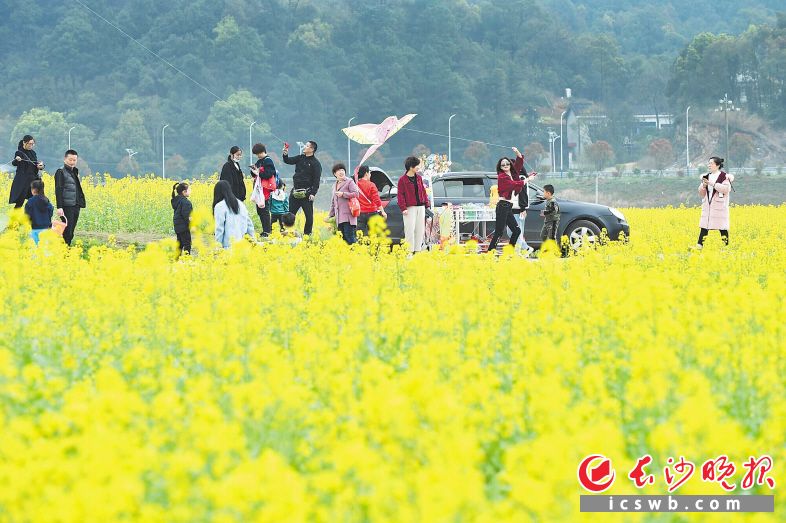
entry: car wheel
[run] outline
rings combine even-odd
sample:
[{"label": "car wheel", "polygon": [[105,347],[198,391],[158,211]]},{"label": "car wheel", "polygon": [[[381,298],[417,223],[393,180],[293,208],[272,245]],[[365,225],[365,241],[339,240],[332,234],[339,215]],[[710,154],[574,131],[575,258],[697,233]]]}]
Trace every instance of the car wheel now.
[{"label": "car wheel", "polygon": [[574,250],[580,249],[586,241],[590,246],[597,246],[600,242],[600,228],[593,222],[586,220],[578,220],[569,225],[564,234],[568,236],[570,247]]}]

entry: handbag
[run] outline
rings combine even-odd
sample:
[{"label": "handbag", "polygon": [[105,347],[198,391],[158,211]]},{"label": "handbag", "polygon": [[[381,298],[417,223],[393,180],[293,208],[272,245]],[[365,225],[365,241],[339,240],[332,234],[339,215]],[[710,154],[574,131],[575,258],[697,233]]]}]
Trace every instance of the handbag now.
[{"label": "handbag", "polygon": [[308,195],[308,189],[303,188],[305,189],[294,189],[292,192],[292,196],[296,199],[305,199]]},{"label": "handbag", "polygon": [[271,176],[270,178],[265,179],[260,177],[261,179],[261,187],[269,192],[275,191],[277,187],[275,176]]},{"label": "handbag", "polygon": [[62,220],[56,220],[52,221],[51,230],[59,236],[63,236],[65,228],[67,227],[67,219],[65,216],[61,216]]},{"label": "handbag", "polygon": [[260,177],[255,177],[254,185],[250,199],[254,203],[260,208],[265,208],[265,200]]},{"label": "handbag", "polygon": [[350,212],[353,217],[359,217],[361,208],[359,200],[357,197],[353,197],[348,200],[348,204]]}]

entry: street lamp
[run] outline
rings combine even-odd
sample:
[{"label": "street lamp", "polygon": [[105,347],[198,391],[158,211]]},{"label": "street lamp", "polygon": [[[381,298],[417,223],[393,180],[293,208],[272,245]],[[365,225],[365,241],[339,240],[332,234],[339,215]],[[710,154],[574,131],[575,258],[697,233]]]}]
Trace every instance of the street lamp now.
[{"label": "street lamp", "polygon": [[714,110],[717,112],[721,111],[724,113],[725,123],[725,139],[726,137],[725,150],[726,162],[731,163],[729,159],[729,134],[728,111],[739,111],[740,109],[735,107],[732,100],[729,99],[726,92],[723,99],[719,100],[720,106]]},{"label": "street lamp", "polygon": [[451,126],[451,122],[452,118],[456,116],[456,114],[452,114],[449,118],[448,127],[448,137],[449,141],[448,146],[448,160],[452,165],[452,143]]},{"label": "street lamp", "polygon": [[163,126],[162,131],[162,175],[163,179],[166,179],[165,164],[165,129],[170,125],[168,124],[167,124]]},{"label": "street lamp", "polygon": [[563,119],[568,110],[563,111],[560,117],[560,178],[562,178],[564,170],[563,167],[563,142],[561,138],[561,134],[563,133]]},{"label": "street lamp", "polygon": [[690,160],[689,151],[689,112],[692,106],[688,106],[686,110],[686,176],[689,176],[690,165],[689,158]]},{"label": "street lamp", "polygon": [[68,131],[68,150],[72,149],[71,148],[71,133],[73,129],[75,129],[76,126],[72,126]]},{"label": "street lamp", "polygon": [[249,129],[249,143],[248,156],[250,162],[252,151],[252,130],[254,126],[254,125],[258,122],[254,121],[250,124]]},{"label": "street lamp", "polygon": [[560,140],[560,144],[562,145],[561,136],[554,132],[550,130],[549,133],[550,150],[551,164],[551,172],[556,171],[556,163],[555,152],[556,148],[555,144],[556,140]]},{"label": "street lamp", "polygon": [[[349,136],[347,136],[347,165],[349,169],[352,169],[351,164],[352,164],[351,157],[351,141]],[[350,127],[352,121],[357,117],[353,117],[348,120],[347,127]]]}]

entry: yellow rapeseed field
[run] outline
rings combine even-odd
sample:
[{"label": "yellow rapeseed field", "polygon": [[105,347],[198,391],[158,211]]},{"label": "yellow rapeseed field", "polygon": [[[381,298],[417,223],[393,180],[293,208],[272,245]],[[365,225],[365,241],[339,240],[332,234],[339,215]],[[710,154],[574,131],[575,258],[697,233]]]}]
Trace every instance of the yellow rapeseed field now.
[{"label": "yellow rapeseed field", "polygon": [[[667,494],[663,471],[669,456],[697,463],[726,453],[737,464],[736,493],[775,494],[775,514],[674,516],[676,521],[782,521],[786,498],[778,493],[784,480],[786,419],[786,326],[786,207],[732,207],[731,245],[726,249],[714,233],[701,253],[687,251],[696,240],[699,208],[624,210],[633,230],[629,244],[613,244],[566,259],[546,256],[539,260],[432,252],[413,257],[372,246],[347,247],[339,238],[299,245],[238,243],[228,251],[210,249],[210,184],[194,186],[196,256],[176,259],[174,235],[141,251],[105,246],[65,248],[59,239],[45,235],[36,249],[14,216],[0,243],[0,522],[185,522],[314,521],[325,522],[670,521],[669,515],[580,515],[577,466],[586,455],[598,453],[613,459],[617,483],[604,494]],[[122,231],[171,231],[168,183],[162,180],[106,180],[106,185],[86,184],[88,207],[78,230]],[[743,460],[764,455],[773,457],[775,486],[740,490]],[[638,459],[649,452],[656,483],[638,492],[626,475]],[[718,485],[701,481],[700,470],[674,494],[724,494]]]}]

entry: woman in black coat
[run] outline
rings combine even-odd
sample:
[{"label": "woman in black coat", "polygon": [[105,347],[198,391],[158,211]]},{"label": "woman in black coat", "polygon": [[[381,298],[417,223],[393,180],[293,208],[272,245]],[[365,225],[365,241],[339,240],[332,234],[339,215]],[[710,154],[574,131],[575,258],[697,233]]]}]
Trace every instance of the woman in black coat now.
[{"label": "woman in black coat", "polygon": [[246,197],[246,189],[244,181],[244,176],[240,164],[242,157],[242,150],[237,146],[233,146],[230,150],[227,161],[223,166],[220,175],[220,180],[225,180],[229,182],[233,193],[237,199],[244,201]]},{"label": "woman in black coat", "polygon": [[31,188],[31,184],[34,180],[41,179],[39,171],[43,170],[44,166],[43,162],[38,161],[37,156],[33,148],[35,145],[35,141],[33,137],[29,135],[25,135],[18,145],[18,149],[13,160],[12,165],[17,168],[10,191],[9,202],[15,204],[15,208],[19,208],[23,206],[25,201],[32,197]]}]

